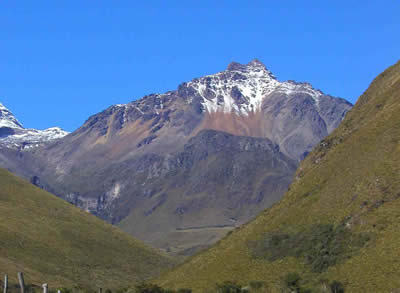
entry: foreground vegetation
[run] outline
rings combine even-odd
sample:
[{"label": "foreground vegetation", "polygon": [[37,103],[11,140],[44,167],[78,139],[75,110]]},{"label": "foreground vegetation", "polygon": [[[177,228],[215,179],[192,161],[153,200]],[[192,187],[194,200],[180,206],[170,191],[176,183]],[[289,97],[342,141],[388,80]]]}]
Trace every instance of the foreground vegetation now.
[{"label": "foreground vegetation", "polygon": [[199,292],[206,290],[209,284],[226,280],[234,280],[241,284],[247,284],[252,280],[260,280],[269,285],[271,292],[280,292],[282,279],[290,272],[298,272],[301,276],[301,288],[317,289],[322,280],[339,280],[348,292],[391,292],[400,288],[400,257],[399,253],[400,232],[398,228],[400,215],[400,62],[388,69],[375,79],[369,88],[360,98],[355,106],[347,115],[339,128],[317,146],[301,164],[289,190],[281,201],[262,213],[253,221],[239,228],[210,249],[197,255],[164,276],[158,281],[159,285],[172,288],[187,287]]},{"label": "foreground vegetation", "polygon": [[[288,273],[281,281],[281,285],[280,292],[297,293],[310,293],[314,292],[325,293],[344,293],[345,289],[342,283],[335,281],[330,282],[327,280],[321,279],[317,288],[310,289],[303,286],[301,276],[296,273]],[[264,293],[271,292],[269,285],[262,281],[252,281],[248,284],[244,286],[232,281],[227,281],[217,284],[204,291],[204,293]],[[141,283],[131,288],[124,288],[115,290],[107,289],[106,290],[100,289],[99,292],[110,293],[192,293],[192,290],[188,288],[172,289],[166,289],[151,283]],[[78,287],[70,288],[61,287],[63,288],[51,289],[50,288],[49,293],[56,293],[60,290],[60,293],[96,293],[96,292]],[[29,285],[25,287],[27,293],[41,293],[42,289],[35,285]],[[7,292],[11,293],[20,293],[18,285],[12,285]]]},{"label": "foreground vegetation", "polygon": [[0,276],[9,275],[11,283],[17,283],[17,271],[24,271],[27,283],[38,285],[48,283],[52,286],[75,286],[79,288],[89,288],[104,287],[115,288],[132,285],[143,280],[157,276],[161,271],[170,268],[173,263],[170,259],[159,252],[146,246],[120,230],[79,209],[15,176],[4,169],[0,169]]},{"label": "foreground vegetation", "polygon": [[312,271],[318,273],[324,272],[330,267],[349,259],[354,255],[372,239],[374,235],[373,233],[354,233],[343,224],[335,227],[331,224],[317,224],[304,231],[291,233],[277,232],[272,232],[268,233],[260,240],[248,242],[254,258],[263,258],[271,262],[289,257],[301,258],[307,263]]}]

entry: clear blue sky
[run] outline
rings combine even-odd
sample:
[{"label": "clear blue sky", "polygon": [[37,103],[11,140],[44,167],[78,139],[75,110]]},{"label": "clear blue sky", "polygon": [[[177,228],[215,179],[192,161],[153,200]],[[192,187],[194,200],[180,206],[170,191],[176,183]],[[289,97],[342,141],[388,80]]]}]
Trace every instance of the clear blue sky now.
[{"label": "clear blue sky", "polygon": [[23,1],[0,1],[0,101],[12,110],[26,127],[43,128],[58,125],[69,131],[76,129],[91,115],[100,111],[112,104],[129,102],[146,94],[176,89],[179,83],[204,75],[222,71],[231,60],[246,63],[255,57],[261,60],[281,80],[291,79],[309,82],[327,93],[346,98],[353,103],[374,77],[388,66],[400,59],[400,0],[362,1],[211,1],[206,0],[198,1]]}]

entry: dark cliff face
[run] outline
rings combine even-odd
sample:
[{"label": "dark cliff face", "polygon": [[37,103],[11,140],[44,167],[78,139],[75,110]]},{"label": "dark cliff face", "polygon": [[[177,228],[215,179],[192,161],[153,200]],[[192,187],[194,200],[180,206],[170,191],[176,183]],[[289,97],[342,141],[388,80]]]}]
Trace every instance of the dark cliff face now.
[{"label": "dark cliff face", "polygon": [[305,154],[309,153],[316,144],[334,130],[340,123],[349,109],[351,108],[351,104],[345,100],[328,96],[322,96],[316,101],[309,95],[300,90],[296,93],[284,94],[278,91],[271,94],[268,100],[264,100],[263,105],[263,115],[265,120],[265,124],[268,125],[268,137],[280,145],[282,151],[295,159],[300,160],[304,158]]},{"label": "dark cliff face", "polygon": [[[77,130],[64,138],[34,150],[21,152],[6,159],[0,157],[0,164],[29,179],[34,177],[46,189],[82,208],[125,229],[140,238],[160,247],[174,247],[178,252],[197,245],[208,245],[223,236],[230,227],[245,222],[280,198],[288,186],[296,165],[317,143],[337,126],[351,106],[348,102],[324,94],[307,83],[279,82],[261,62],[256,60],[244,65],[233,62],[225,71],[183,83],[176,90],[161,94],[151,94],[129,104],[112,106],[102,112],[92,116]],[[200,228],[176,235],[178,229],[185,229],[191,226]]]},{"label": "dark cliff face", "polygon": [[[228,231],[248,221],[258,213],[278,200],[288,188],[298,163],[280,152],[279,146],[268,139],[237,136],[216,130],[202,130],[176,152],[164,154],[147,153],[134,155],[131,159],[112,163],[102,168],[95,168],[91,165],[82,164],[79,168],[73,167],[69,174],[62,176],[62,182],[52,181],[50,175],[32,177],[31,181],[37,183],[42,187],[62,197],[73,204],[123,228],[127,232],[155,246],[180,254],[190,254],[217,241]],[[29,154],[25,153],[20,160],[29,161]]]},{"label": "dark cliff face", "polygon": [[94,187],[96,183],[102,182],[102,186],[85,192],[92,192],[93,203],[88,203],[86,198],[78,196],[74,198],[76,204],[119,226],[135,236],[144,239],[153,245],[179,253],[200,245],[201,247],[212,244],[227,231],[249,220],[260,211],[278,200],[287,189],[296,168],[296,162],[279,152],[279,147],[267,139],[235,136],[227,133],[211,130],[204,130],[187,142],[180,152],[165,155],[145,154],[123,163],[113,164],[103,170],[93,172],[79,189],[88,185]]}]

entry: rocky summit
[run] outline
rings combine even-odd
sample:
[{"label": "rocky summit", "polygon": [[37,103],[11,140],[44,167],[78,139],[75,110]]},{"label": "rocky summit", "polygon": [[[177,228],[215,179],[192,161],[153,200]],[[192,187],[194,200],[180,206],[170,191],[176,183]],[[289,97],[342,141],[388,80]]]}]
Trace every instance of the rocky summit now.
[{"label": "rocky summit", "polygon": [[260,211],[280,199],[289,186],[297,165],[317,143],[336,128],[352,105],[343,99],[333,97],[313,88],[310,84],[291,81],[280,82],[258,59],[246,64],[232,63],[224,71],[182,83],[177,90],[159,94],[152,94],[127,104],[112,106],[102,112],[92,116],[78,129],[69,135],[32,150],[15,152],[8,149],[0,152],[0,164],[83,209],[121,227],[133,235],[153,245],[178,254],[188,255],[215,242],[232,229],[250,220]]}]

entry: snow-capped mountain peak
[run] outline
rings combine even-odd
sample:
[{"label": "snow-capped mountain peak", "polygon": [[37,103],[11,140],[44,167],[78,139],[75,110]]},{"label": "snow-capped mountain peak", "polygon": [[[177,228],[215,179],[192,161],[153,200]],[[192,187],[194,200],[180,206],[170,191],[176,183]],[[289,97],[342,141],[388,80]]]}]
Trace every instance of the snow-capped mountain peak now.
[{"label": "snow-capped mountain peak", "polygon": [[264,98],[276,90],[287,88],[288,91],[294,88],[289,84],[279,82],[273,74],[267,69],[263,63],[256,59],[246,64],[242,64],[235,62],[230,63],[226,70],[215,74],[192,80],[187,85],[193,87],[203,99],[203,106],[206,111],[210,113],[215,112],[234,113],[247,116],[251,113],[259,111]]},{"label": "snow-capped mountain peak", "polygon": [[65,136],[69,133],[65,131],[58,127],[54,127],[43,130],[31,129],[25,129],[15,116],[0,102],[0,145],[5,146],[11,148],[19,148],[23,149],[35,147],[39,146],[43,144]]},{"label": "snow-capped mountain peak", "polygon": [[200,102],[201,106],[199,110],[208,113],[220,113],[235,114],[241,116],[246,116],[260,111],[264,102],[277,95],[283,100],[292,98],[295,95],[303,94],[308,96],[313,99],[316,107],[319,107],[320,100],[328,96],[319,90],[312,87],[312,85],[306,82],[296,82],[291,80],[285,81],[279,81],[275,76],[259,59],[254,59],[246,64],[241,64],[237,62],[231,62],[228,66],[226,70],[213,74],[208,75],[180,84],[177,91],[172,91],[162,94],[151,94],[143,98],[143,100],[156,98],[156,102],[150,107],[147,105],[142,107],[142,99],[126,104],[122,104],[111,106],[115,108],[124,108],[125,113],[130,112],[129,108],[133,108],[141,114],[145,114],[149,109],[158,115],[160,110],[164,107],[162,100],[165,97],[175,93],[182,97],[189,104]]},{"label": "snow-capped mountain peak", "polygon": [[281,82],[267,69],[263,63],[256,59],[246,64],[242,64],[235,62],[230,63],[225,71],[195,79],[183,85],[193,88],[202,99],[202,105],[206,112],[211,113],[215,112],[232,113],[243,116],[247,116],[251,113],[257,112],[261,110],[262,103],[273,93],[278,93],[283,97],[289,97],[293,94],[306,94],[312,98],[318,107],[320,99],[324,94],[319,90],[315,89],[308,83],[300,83],[292,81],[287,81]]},{"label": "snow-capped mountain peak", "polygon": [[23,127],[22,125],[13,114],[13,113],[6,108],[1,102],[0,105],[0,128],[5,127],[18,129],[22,129]]}]

